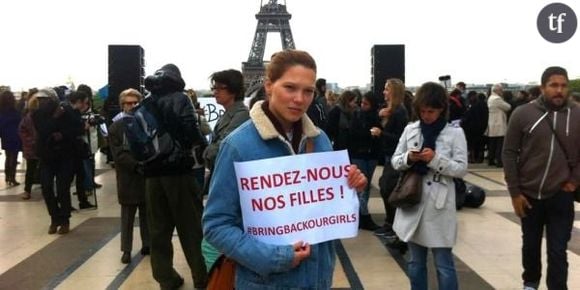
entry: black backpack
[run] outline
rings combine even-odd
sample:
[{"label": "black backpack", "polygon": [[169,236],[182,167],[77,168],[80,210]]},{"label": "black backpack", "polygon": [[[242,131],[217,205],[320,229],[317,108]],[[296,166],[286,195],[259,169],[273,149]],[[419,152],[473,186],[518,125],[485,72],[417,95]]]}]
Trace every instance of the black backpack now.
[{"label": "black backpack", "polygon": [[176,149],[177,143],[167,131],[163,129],[159,120],[156,106],[152,97],[147,97],[139,105],[132,109],[130,113],[126,114],[122,119],[126,127],[125,134],[127,138],[132,155],[138,162],[147,163],[154,160],[168,156]]}]

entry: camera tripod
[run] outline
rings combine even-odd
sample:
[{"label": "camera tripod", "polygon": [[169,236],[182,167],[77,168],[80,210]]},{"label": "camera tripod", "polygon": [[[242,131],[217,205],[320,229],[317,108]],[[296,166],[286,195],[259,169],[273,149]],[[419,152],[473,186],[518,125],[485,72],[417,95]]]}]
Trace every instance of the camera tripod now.
[{"label": "camera tripod", "polygon": [[[85,148],[84,158],[79,158],[76,162],[75,169],[76,167],[76,181],[77,197],[79,201],[79,209],[98,209],[98,201],[96,193],[96,186],[94,182],[95,173],[94,166],[94,156],[92,153],[90,144],[91,138],[90,133],[90,129],[87,129],[85,135],[87,141]],[[89,201],[89,196],[93,196],[94,202],[92,205]]]}]

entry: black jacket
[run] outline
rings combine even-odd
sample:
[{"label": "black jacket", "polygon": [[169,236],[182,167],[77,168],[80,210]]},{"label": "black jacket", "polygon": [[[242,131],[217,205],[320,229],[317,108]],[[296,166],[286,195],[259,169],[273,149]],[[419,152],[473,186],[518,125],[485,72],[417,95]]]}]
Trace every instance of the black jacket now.
[{"label": "black jacket", "polygon": [[371,136],[370,129],[373,127],[381,128],[378,112],[374,111],[367,112],[357,109],[353,114],[351,122],[350,134],[348,142],[348,150],[351,158],[372,160],[381,158],[381,142],[380,138]]},{"label": "black jacket", "polygon": [[382,132],[383,154],[386,156],[392,156],[396,148],[400,138],[405,128],[409,121],[408,115],[407,111],[403,105],[399,105],[392,114],[386,124],[384,124]]},{"label": "black jacket", "polygon": [[83,124],[79,113],[71,108],[69,105],[60,105],[56,103],[50,103],[34,112],[32,116],[33,121],[37,134],[37,155],[40,160],[51,161],[62,159],[79,157],[83,150],[81,137],[84,131]]},{"label": "black jacket", "polygon": [[469,138],[481,136],[485,133],[488,125],[488,119],[489,115],[487,105],[484,101],[479,100],[470,107],[465,113],[463,117],[461,122],[461,126],[464,130],[466,137]]},{"label": "black jacket", "polygon": [[187,96],[179,91],[173,93],[160,96],[152,95],[148,97],[155,99],[152,103],[155,107],[154,111],[161,128],[160,134],[169,134],[174,141],[176,146],[169,156],[151,161],[145,164],[144,172],[147,177],[156,176],[178,175],[192,172],[195,161],[194,160],[192,150],[194,144],[201,144],[207,142],[205,138],[200,132],[195,111],[191,102]]},{"label": "black jacket", "polygon": [[335,151],[340,150],[347,149],[348,147],[349,134],[351,125],[352,113],[349,112],[340,105],[338,105],[329,111],[326,133],[333,144],[333,148]]},{"label": "black jacket", "polygon": [[326,105],[326,101],[324,97],[317,96],[315,97],[307,110],[307,115],[315,125],[324,131],[326,131],[327,124],[328,122],[327,118],[329,113]]},{"label": "black jacket", "polygon": [[166,157],[154,160],[145,164],[144,172],[146,177],[157,176],[179,175],[192,172],[195,161],[194,161],[192,149],[194,145],[208,143],[200,131],[195,110],[190,100],[183,92],[184,83],[176,66],[170,64],[163,67],[152,76],[146,78],[146,87],[152,94],[148,97],[153,99],[153,111],[156,116],[161,128],[160,134],[169,134],[174,140],[176,145],[172,153]]}]

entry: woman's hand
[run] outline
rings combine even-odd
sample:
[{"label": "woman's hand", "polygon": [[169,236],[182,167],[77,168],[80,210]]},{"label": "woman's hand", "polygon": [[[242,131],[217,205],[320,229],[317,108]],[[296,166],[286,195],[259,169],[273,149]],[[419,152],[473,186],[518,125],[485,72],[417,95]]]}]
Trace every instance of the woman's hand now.
[{"label": "woman's hand", "polygon": [[366,188],[368,181],[366,177],[364,175],[356,165],[351,164],[350,167],[347,177],[348,187],[353,188],[358,192],[362,191]]},{"label": "woman's hand", "polygon": [[381,135],[382,131],[380,128],[376,127],[372,127],[370,130],[370,132],[371,136],[375,137],[379,137]]},{"label": "woman's hand", "polygon": [[304,241],[300,241],[294,244],[293,245],[294,253],[294,257],[292,263],[292,268],[297,267],[301,262],[303,260],[309,257],[311,252],[311,246],[307,243],[302,242]]},{"label": "woman's hand", "polygon": [[391,116],[392,112],[393,111],[389,108],[384,108],[379,111],[379,117],[384,118],[389,118]]},{"label": "woman's hand", "polygon": [[421,152],[417,154],[420,160],[425,162],[428,163],[434,158],[435,152],[430,148],[424,148]]},{"label": "woman's hand", "polygon": [[420,153],[419,149],[412,149],[408,151],[408,159],[407,163],[410,164],[417,162],[421,160],[419,155]]}]

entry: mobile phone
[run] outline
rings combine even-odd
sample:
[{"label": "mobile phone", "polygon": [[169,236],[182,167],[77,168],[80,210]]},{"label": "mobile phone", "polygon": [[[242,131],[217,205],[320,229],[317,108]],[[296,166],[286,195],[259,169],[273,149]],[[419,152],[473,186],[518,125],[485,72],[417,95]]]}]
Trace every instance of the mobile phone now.
[{"label": "mobile phone", "polygon": [[409,150],[411,153],[420,153],[420,149],[416,148],[413,148]]}]

